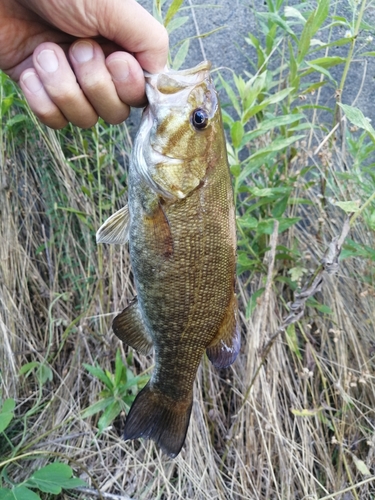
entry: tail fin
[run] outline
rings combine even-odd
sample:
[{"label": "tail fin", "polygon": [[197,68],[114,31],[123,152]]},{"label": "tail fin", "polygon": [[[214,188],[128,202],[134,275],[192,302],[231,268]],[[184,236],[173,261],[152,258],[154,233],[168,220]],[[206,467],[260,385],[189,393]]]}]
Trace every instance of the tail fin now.
[{"label": "tail fin", "polygon": [[187,400],[179,401],[175,401],[168,397],[156,388],[152,388],[149,382],[137,396],[132,406],[125,422],[124,437],[125,440],[140,438],[150,439],[154,440],[161,449],[172,458],[176,457],[180,451],[184,443],[189,423],[193,400],[192,395]]}]

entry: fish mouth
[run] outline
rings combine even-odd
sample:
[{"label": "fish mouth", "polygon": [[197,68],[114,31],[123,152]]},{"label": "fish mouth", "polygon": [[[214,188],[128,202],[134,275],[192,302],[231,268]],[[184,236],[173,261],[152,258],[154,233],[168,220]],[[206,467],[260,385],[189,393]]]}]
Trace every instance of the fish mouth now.
[{"label": "fish mouth", "polygon": [[149,73],[144,70],[144,75],[146,79],[149,79],[156,76],[163,74],[163,75],[178,76],[178,79],[187,77],[191,77],[195,76],[199,73],[205,72],[209,72],[212,66],[210,61],[205,60],[200,63],[192,68],[190,68],[183,70],[176,70],[170,69],[166,66],[162,72],[156,73]]},{"label": "fish mouth", "polygon": [[181,93],[180,99],[187,97],[183,95],[184,91],[188,92],[195,86],[200,84],[205,80],[209,78],[210,73],[211,63],[207,61],[204,61],[193,68],[179,71],[166,69],[159,73],[155,74],[145,73],[146,85],[146,92],[149,102],[157,102],[163,99],[163,95],[169,96],[171,94]]}]

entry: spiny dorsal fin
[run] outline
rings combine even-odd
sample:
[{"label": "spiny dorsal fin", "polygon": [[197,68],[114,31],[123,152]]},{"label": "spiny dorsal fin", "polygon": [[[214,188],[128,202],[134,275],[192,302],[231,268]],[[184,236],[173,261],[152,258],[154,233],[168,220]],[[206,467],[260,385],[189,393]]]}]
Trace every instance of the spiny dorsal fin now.
[{"label": "spiny dorsal fin", "polygon": [[112,326],[114,332],[119,339],[126,344],[132,347],[142,354],[148,355],[152,348],[152,340],[142,319],[141,313],[139,309],[137,297],[114,319]]},{"label": "spiny dorsal fin", "polygon": [[109,217],[99,229],[96,234],[96,239],[97,243],[118,244],[124,244],[128,241],[129,225],[129,214],[128,205],[125,206]]}]

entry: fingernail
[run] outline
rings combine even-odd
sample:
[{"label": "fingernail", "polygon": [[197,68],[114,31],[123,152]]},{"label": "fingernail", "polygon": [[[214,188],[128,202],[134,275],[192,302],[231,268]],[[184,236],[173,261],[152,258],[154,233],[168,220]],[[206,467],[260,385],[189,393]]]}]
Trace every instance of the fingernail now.
[{"label": "fingernail", "polygon": [[120,81],[125,80],[128,78],[129,74],[129,66],[127,62],[122,59],[117,58],[119,59],[111,59],[111,60],[107,62],[107,66],[114,80]]},{"label": "fingernail", "polygon": [[22,82],[30,92],[35,93],[36,93],[42,88],[42,84],[39,78],[35,73],[34,71],[31,71],[24,73],[21,78]]},{"label": "fingernail", "polygon": [[72,51],[73,55],[77,62],[82,63],[86,62],[92,59],[94,55],[94,51],[93,46],[91,43],[84,41],[79,41],[81,42],[78,42],[72,47]]},{"label": "fingernail", "polygon": [[43,70],[50,73],[54,72],[58,69],[59,65],[59,63],[56,55],[54,51],[45,49],[46,50],[41,51],[37,58],[38,61]]}]

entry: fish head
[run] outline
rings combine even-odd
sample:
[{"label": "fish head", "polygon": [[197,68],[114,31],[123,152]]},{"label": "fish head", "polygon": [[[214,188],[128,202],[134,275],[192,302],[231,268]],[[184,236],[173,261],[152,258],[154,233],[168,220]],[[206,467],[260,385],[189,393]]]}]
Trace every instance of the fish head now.
[{"label": "fish head", "polygon": [[144,112],[134,151],[134,166],[153,189],[162,197],[174,201],[184,198],[202,182],[209,166],[209,157],[215,153],[215,145],[223,138],[221,118],[218,97],[210,76],[210,63],[204,62],[192,69],[181,71],[167,71],[157,74],[146,74],[146,92],[149,103]]}]

